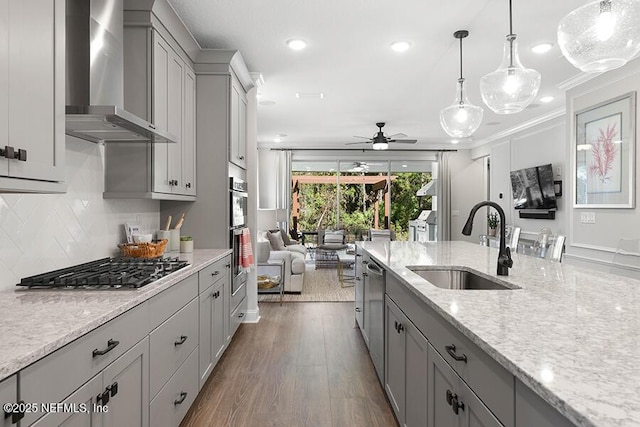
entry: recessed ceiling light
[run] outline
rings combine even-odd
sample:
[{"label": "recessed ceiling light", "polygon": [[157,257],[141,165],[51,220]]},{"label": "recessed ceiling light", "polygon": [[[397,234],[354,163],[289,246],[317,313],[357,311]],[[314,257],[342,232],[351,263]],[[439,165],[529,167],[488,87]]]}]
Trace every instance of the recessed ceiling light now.
[{"label": "recessed ceiling light", "polygon": [[304,49],[307,45],[307,42],[301,39],[291,39],[286,41],[286,43],[289,48],[293,50],[300,50]]},{"label": "recessed ceiling light", "polygon": [[280,137],[275,137],[274,140],[275,143],[279,143],[283,141],[282,140]]},{"label": "recessed ceiling light", "polygon": [[545,96],[538,99],[541,101],[539,102],[548,103],[554,100],[554,97],[552,96]]},{"label": "recessed ceiling light", "polygon": [[305,93],[303,93],[299,92],[295,95],[297,99],[323,99],[325,95],[324,94],[323,92]]},{"label": "recessed ceiling light", "polygon": [[531,47],[531,51],[538,54],[543,54],[547,52],[553,48],[554,44],[550,42],[543,42],[534,45]]},{"label": "recessed ceiling light", "polygon": [[407,164],[403,164],[401,165],[403,168],[407,168],[409,166]]},{"label": "recessed ceiling light", "polygon": [[404,52],[408,50],[411,46],[411,43],[407,41],[397,41],[391,44],[391,48],[396,52]]},{"label": "recessed ceiling light", "polygon": [[452,139],[451,142],[453,144],[458,144],[459,142],[459,140],[457,139]]}]

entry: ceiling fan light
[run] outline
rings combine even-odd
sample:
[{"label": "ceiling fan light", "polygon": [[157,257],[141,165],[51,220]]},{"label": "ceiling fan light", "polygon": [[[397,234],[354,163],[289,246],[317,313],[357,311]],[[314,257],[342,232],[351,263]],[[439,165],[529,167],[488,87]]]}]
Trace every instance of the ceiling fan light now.
[{"label": "ceiling fan light", "polygon": [[572,11],[559,22],[557,33],[559,46],[564,56],[570,63],[584,72],[603,72],[623,66],[640,51],[640,2],[633,0],[602,0],[588,3]]},{"label": "ceiling fan light", "polygon": [[372,145],[372,149],[375,150],[387,150],[389,145],[387,142],[378,142],[374,141]]},{"label": "ceiling fan light", "polygon": [[533,69],[527,69],[520,62],[517,43],[515,39],[515,35],[507,36],[504,46],[503,59],[497,70],[482,77],[480,81],[480,88],[483,101],[491,110],[499,114],[513,114],[521,111],[529,105],[535,98],[539,90],[541,79],[540,73]]}]

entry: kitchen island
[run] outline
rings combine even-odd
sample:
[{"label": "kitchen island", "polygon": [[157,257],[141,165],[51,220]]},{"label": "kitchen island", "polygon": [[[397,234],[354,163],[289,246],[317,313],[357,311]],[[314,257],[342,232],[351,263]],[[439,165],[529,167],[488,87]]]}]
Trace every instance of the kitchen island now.
[{"label": "kitchen island", "polygon": [[[640,368],[636,360],[640,350],[640,281],[588,270],[513,253],[514,264],[507,276],[496,276],[497,250],[465,242],[449,242],[390,242],[384,243],[364,242],[358,244],[387,271],[387,276],[399,283],[424,305],[435,312],[548,404],[573,423],[580,426],[640,426]],[[453,290],[437,288],[411,270],[412,266],[440,266],[464,269],[521,288],[510,290]]]}]

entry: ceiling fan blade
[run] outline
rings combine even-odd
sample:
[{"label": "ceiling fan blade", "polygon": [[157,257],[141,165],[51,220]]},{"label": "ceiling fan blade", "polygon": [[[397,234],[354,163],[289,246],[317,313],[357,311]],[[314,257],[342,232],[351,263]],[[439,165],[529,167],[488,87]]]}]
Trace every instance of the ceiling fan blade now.
[{"label": "ceiling fan blade", "polygon": [[345,145],[350,145],[367,144],[372,142],[369,141],[364,141],[360,142],[353,142],[345,143]]},{"label": "ceiling fan blade", "polygon": [[355,138],[359,138],[369,140],[372,138],[368,137],[354,135],[353,137]]},{"label": "ceiling fan blade", "polygon": [[388,136],[389,139],[404,138],[408,137],[407,136],[406,134],[402,133],[398,133]]},{"label": "ceiling fan blade", "polygon": [[414,139],[403,139],[401,140],[390,140],[387,142],[394,143],[399,143],[414,144],[418,141]]}]

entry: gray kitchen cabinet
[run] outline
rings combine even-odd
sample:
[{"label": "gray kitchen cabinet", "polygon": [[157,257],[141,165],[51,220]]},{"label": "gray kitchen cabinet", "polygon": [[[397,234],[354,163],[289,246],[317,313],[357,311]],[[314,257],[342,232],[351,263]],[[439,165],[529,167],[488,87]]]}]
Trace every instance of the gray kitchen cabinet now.
[{"label": "gray kitchen cabinet", "polygon": [[200,341],[199,345],[200,349],[200,383],[202,386],[215,366],[225,348],[226,340],[224,325],[225,324],[224,293],[225,292],[224,281],[220,281],[199,296],[200,312]]},{"label": "gray kitchen cabinet", "polygon": [[421,427],[427,425],[428,347],[428,341],[409,320],[389,297],[385,298],[385,378],[384,387],[397,418],[402,426],[410,426]]},{"label": "gray kitchen cabinet", "polygon": [[48,413],[31,426],[36,427],[103,427],[103,413],[95,411],[96,397],[102,394],[104,390],[102,375],[97,375],[90,380],[64,400],[62,403],[66,405],[73,405],[77,408],[85,407],[87,411],[71,412],[73,411],[53,412]]},{"label": "gray kitchen cabinet", "polygon": [[229,161],[246,170],[246,124],[247,102],[246,95],[239,82],[233,77],[231,83],[230,106],[230,156]]},{"label": "gray kitchen cabinet", "polygon": [[199,388],[203,386],[222,354],[228,342],[229,314],[228,304],[229,298],[229,270],[226,265],[230,263],[230,257],[226,257],[199,272],[200,291],[198,299],[199,303]]},{"label": "gray kitchen cabinet", "polygon": [[361,331],[364,327],[364,295],[365,291],[363,277],[362,273],[363,269],[362,248],[356,245],[355,264],[355,271],[354,275],[355,279],[355,315],[356,323]]},{"label": "gray kitchen cabinet", "polygon": [[432,346],[428,345],[429,349],[428,384],[428,427],[504,427],[499,421],[451,367]]},{"label": "gray kitchen cabinet", "polygon": [[[144,427],[149,426],[149,413],[148,409],[149,401],[148,387],[149,375],[149,341],[146,337],[109,365],[101,372],[60,402],[67,405],[67,409],[56,412],[49,411],[32,426],[37,427],[56,427],[60,426],[71,427],[112,427],[127,426]],[[25,421],[22,425],[28,425]]]},{"label": "gray kitchen cabinet", "polygon": [[64,65],[65,2],[61,0],[8,0],[0,3],[0,71],[0,159],[0,190],[24,192],[64,192],[65,122]]},{"label": "gray kitchen cabinet", "polygon": [[575,425],[547,403],[519,380],[515,380],[515,404],[516,426],[519,427],[571,427]]},{"label": "gray kitchen cabinet", "polygon": [[[0,403],[17,403],[17,376],[15,375],[3,380],[0,384]],[[8,414],[4,410],[0,417],[0,427],[8,427],[17,424],[19,415]]]},{"label": "gray kitchen cabinet", "polygon": [[189,59],[179,52],[180,48],[171,42],[171,34],[154,27],[155,23],[142,24],[138,21],[130,24],[125,22],[124,36],[125,96],[124,108],[152,123],[157,128],[176,136],[176,143],[142,144],[108,144],[105,149],[106,165],[104,198],[148,198],[162,200],[173,200],[194,201],[196,192],[195,171],[195,119],[195,107],[196,93],[195,76]]},{"label": "gray kitchen cabinet", "polygon": [[105,402],[104,398],[96,403],[108,405],[108,411],[103,414],[103,427],[137,426],[148,427],[149,423],[149,340],[147,336],[103,371],[103,381],[104,393],[109,393],[109,400]]}]

